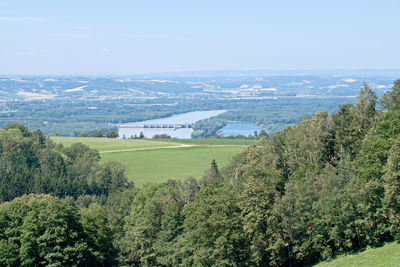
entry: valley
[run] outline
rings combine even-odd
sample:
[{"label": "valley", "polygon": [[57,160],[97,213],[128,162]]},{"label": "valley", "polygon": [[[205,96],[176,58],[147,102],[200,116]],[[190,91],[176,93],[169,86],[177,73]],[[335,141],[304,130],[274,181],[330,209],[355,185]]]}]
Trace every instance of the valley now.
[{"label": "valley", "polygon": [[[245,124],[244,129],[263,129],[271,135],[293,124],[305,116],[309,116],[320,110],[326,110],[331,113],[335,112],[339,104],[355,103],[358,91],[366,80],[379,96],[383,95],[398,76],[395,71],[353,71],[309,72],[304,71],[292,72],[288,71],[280,73],[264,71],[242,72],[179,73],[100,77],[92,76],[0,76],[0,128],[10,123],[22,123],[32,129],[41,129],[46,135],[77,136],[83,133],[92,133],[99,130],[105,132],[117,129],[116,125],[164,118],[190,112],[208,112],[214,110],[226,110],[226,112],[217,114],[211,118],[196,120],[193,130],[178,136],[188,138],[209,137],[216,134],[229,135],[233,133],[230,129],[238,127],[235,123]],[[138,133],[130,132],[125,134],[127,138]]]}]

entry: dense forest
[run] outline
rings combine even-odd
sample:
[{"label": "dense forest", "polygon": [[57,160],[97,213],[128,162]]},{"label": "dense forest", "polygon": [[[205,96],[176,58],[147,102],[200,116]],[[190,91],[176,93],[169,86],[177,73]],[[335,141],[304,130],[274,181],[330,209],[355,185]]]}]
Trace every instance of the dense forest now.
[{"label": "dense forest", "polygon": [[39,131],[31,131],[19,124],[10,125],[0,131],[0,239],[0,266],[36,266],[40,265],[63,266],[256,266],[305,266],[343,253],[355,251],[387,241],[400,240],[400,80],[396,80],[392,88],[379,101],[374,91],[365,84],[360,90],[356,104],[340,105],[338,111],[332,114],[320,111],[273,135],[264,137],[238,154],[226,168],[219,169],[215,160],[199,181],[190,177],[183,181],[170,181],[137,188],[126,180],[123,167],[116,162],[99,163],[99,153],[79,143],[67,148],[57,145]]}]

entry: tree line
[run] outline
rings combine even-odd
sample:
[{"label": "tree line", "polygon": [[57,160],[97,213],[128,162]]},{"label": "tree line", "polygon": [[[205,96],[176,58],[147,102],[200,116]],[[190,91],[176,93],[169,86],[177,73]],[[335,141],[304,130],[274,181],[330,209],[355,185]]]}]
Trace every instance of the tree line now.
[{"label": "tree line", "polygon": [[31,132],[24,126],[12,125],[0,131],[1,196],[0,215],[0,262],[6,265],[71,265],[86,266],[95,264],[109,266],[304,266],[345,253],[376,245],[382,242],[400,239],[400,80],[396,80],[391,90],[380,99],[380,108],[377,109],[378,99],[374,91],[366,84],[361,88],[356,105],[340,105],[338,111],[332,114],[322,110],[274,135],[264,137],[238,154],[225,168],[219,169],[215,160],[201,179],[189,178],[182,181],[171,180],[136,188],[126,180],[122,167],[116,163],[99,163],[98,153],[79,143],[68,148],[54,144],[38,131]]},{"label": "tree line", "polygon": [[91,133],[83,132],[78,135],[80,137],[99,137],[114,138],[118,138],[119,136],[118,132],[114,130],[109,130],[108,132],[104,133],[100,130],[98,130]]}]

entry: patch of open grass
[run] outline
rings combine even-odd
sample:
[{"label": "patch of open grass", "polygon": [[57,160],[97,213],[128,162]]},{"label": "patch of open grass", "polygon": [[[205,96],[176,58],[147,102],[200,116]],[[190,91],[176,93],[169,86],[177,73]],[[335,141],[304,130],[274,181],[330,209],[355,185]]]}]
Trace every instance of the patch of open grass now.
[{"label": "patch of open grass", "polygon": [[171,179],[184,179],[190,176],[197,178],[201,178],[206,170],[210,167],[211,161],[215,159],[219,167],[226,166],[233,156],[240,152],[244,148],[239,146],[195,146],[191,147],[175,148],[133,151],[109,153],[100,154],[103,161],[114,160],[122,163],[127,169],[127,173],[128,179],[132,181],[139,187],[148,182],[162,182]]},{"label": "patch of open grass", "polygon": [[100,152],[117,150],[136,149],[158,147],[164,147],[173,146],[174,144],[150,140],[134,139],[128,139],[106,138],[84,137],[50,137],[54,142],[63,144],[63,145],[68,147],[74,143],[78,143],[79,142],[84,144],[90,147],[90,148],[99,150]]},{"label": "patch of open grass", "polygon": [[[100,153],[102,161],[114,160],[120,162],[126,167],[128,179],[132,180],[139,187],[144,184],[150,182],[161,182],[171,179],[184,179],[190,176],[197,178],[201,178],[213,159],[215,159],[219,167],[223,167],[238,153],[247,145],[253,143],[255,140],[225,139],[180,139],[158,140],[123,139],[105,138],[80,137],[51,137],[55,142],[68,146],[78,142],[82,143],[101,152],[107,152],[116,151],[112,153]],[[194,146],[174,148],[167,148],[181,144],[195,145]],[[119,150],[139,149],[138,150],[122,151]]]},{"label": "patch of open grass", "polygon": [[152,139],[152,140],[169,143],[171,142],[176,143],[188,144],[209,145],[240,145],[247,146],[252,144],[256,142],[258,140],[246,139],[229,139],[209,138],[201,138],[197,139]]},{"label": "patch of open grass", "polygon": [[361,252],[355,254],[345,255],[340,256],[330,261],[324,261],[314,266],[318,267],[345,267],[349,266],[354,267],[358,266],[369,267],[379,267],[383,266],[388,267],[400,266],[400,244],[396,242],[386,243],[384,246],[376,248],[369,248]]}]

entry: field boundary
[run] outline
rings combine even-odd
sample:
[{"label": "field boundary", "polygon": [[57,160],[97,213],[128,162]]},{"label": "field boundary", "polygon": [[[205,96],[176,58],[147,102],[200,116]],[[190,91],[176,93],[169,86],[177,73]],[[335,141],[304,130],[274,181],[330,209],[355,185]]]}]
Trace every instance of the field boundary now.
[{"label": "field boundary", "polygon": [[157,149],[161,149],[178,148],[189,147],[198,146],[198,145],[180,144],[182,145],[170,146],[155,147],[139,148],[126,149],[118,150],[101,151],[99,152],[100,154],[107,153],[124,152],[135,151],[152,150]]},{"label": "field boundary", "polygon": [[170,149],[177,148],[196,147],[247,147],[247,145],[212,145],[194,144],[178,144],[180,145],[170,146],[155,147],[139,148],[125,149],[119,150],[99,151],[100,154],[109,153],[125,152],[134,151],[152,150],[161,149]]}]

